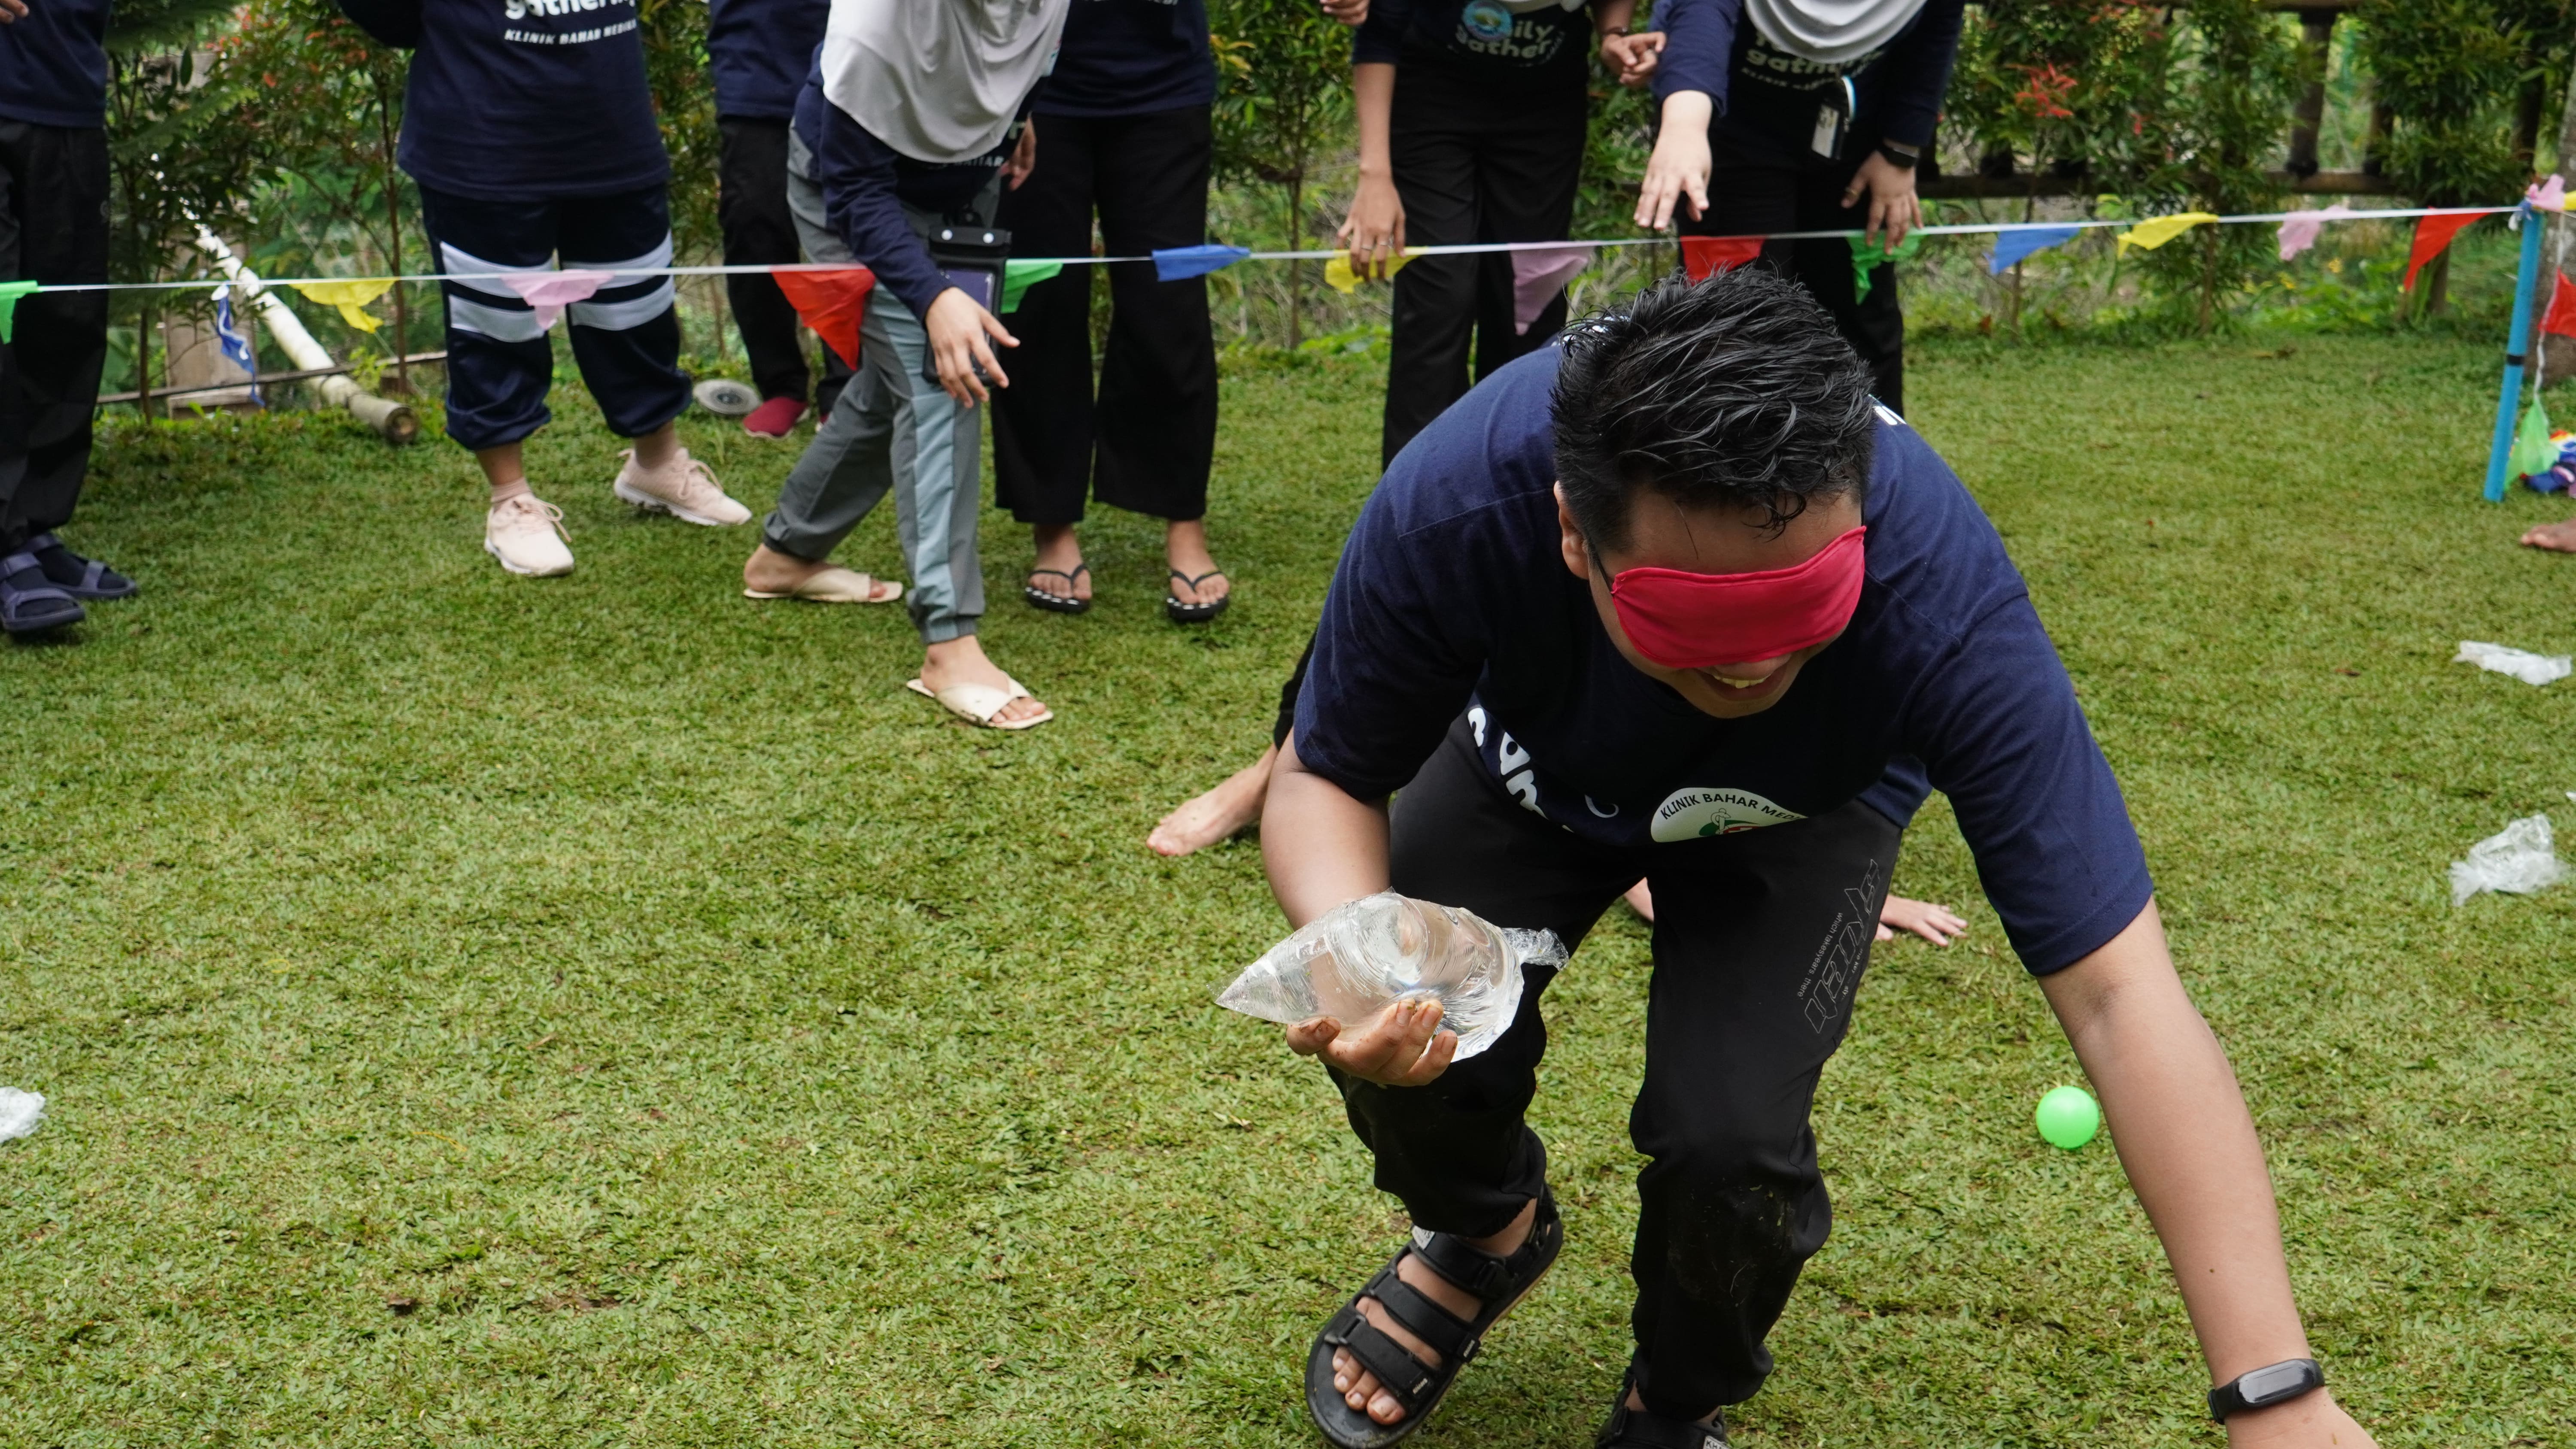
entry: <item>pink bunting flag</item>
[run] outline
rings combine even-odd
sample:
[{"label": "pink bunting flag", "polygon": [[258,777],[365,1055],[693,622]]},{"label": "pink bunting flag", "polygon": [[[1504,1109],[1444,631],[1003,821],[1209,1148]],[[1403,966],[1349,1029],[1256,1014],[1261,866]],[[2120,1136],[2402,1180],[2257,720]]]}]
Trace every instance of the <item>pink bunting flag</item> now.
[{"label": "pink bunting flag", "polygon": [[1595,250],[1591,245],[1570,245],[1514,250],[1511,254],[1514,277],[1515,332],[1524,335],[1567,283],[1591,263]]},{"label": "pink bunting flag", "polygon": [[2351,215],[2351,210],[2340,202],[2319,210],[2298,212],[2284,219],[2279,227],[2279,259],[2285,263],[2313,247],[2325,221]]},{"label": "pink bunting flag", "polygon": [[616,273],[596,270],[567,269],[558,271],[508,274],[502,280],[532,306],[541,330],[550,329],[568,305],[586,300],[615,278]]},{"label": "pink bunting flag", "polygon": [[2566,209],[2565,183],[2560,175],[2554,173],[2527,189],[2526,198],[2532,207],[2539,210],[2562,211]]}]

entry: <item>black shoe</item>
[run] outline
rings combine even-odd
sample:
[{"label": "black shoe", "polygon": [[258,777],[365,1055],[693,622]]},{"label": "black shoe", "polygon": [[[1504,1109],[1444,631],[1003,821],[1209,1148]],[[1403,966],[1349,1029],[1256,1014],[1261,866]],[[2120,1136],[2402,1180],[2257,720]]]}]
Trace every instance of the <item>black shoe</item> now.
[{"label": "black shoe", "polygon": [[138,587],[133,580],[116,572],[101,562],[77,555],[64,546],[54,534],[44,533],[29,540],[23,551],[33,554],[48,582],[76,599],[107,600],[126,598],[136,593]]},{"label": "black shoe", "polygon": [[32,551],[20,550],[0,560],[0,630],[16,636],[39,633],[82,622],[86,613],[69,592],[51,583]]},{"label": "black shoe", "polygon": [[1732,1449],[1721,1410],[1711,1423],[1668,1417],[1626,1407],[1634,1379],[1633,1365],[1621,1386],[1607,1423],[1596,1438],[1595,1449]]}]

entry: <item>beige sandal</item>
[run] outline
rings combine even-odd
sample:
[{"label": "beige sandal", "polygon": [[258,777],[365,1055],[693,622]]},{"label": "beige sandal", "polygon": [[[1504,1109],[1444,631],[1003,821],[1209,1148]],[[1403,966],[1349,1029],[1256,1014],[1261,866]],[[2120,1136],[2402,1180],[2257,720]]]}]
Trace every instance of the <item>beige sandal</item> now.
[{"label": "beige sandal", "polygon": [[[892,581],[880,581],[865,573],[837,566],[828,566],[806,577],[786,591],[768,591],[744,588],[744,597],[756,600],[794,599],[820,603],[845,604],[879,604],[899,601],[904,595],[905,585]],[[892,593],[880,595],[877,591],[881,583],[891,587]]]},{"label": "beige sandal", "polygon": [[1052,710],[1042,706],[1041,714],[1024,720],[997,723],[995,717],[1015,699],[1034,698],[1016,679],[1008,679],[1008,690],[977,683],[959,683],[934,692],[919,678],[913,678],[906,686],[909,690],[934,700],[952,712],[980,726],[1003,730],[1021,730],[1050,721],[1054,718]]}]

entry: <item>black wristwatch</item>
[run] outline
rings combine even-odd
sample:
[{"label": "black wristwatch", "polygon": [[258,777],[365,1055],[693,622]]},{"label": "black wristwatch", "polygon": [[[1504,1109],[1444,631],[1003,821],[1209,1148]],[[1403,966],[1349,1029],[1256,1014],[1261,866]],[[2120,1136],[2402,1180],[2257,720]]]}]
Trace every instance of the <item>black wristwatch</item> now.
[{"label": "black wristwatch", "polygon": [[2222,1423],[2235,1412],[2270,1407],[2324,1387],[2322,1371],[2314,1359],[2300,1358],[2254,1369],[2225,1384],[2213,1388],[2207,1396],[2211,1416]]},{"label": "black wristwatch", "polygon": [[1880,155],[1890,164],[1901,169],[1913,169],[1918,163],[1920,153],[1910,153],[1897,149],[1894,143],[1881,141],[1877,148]]}]

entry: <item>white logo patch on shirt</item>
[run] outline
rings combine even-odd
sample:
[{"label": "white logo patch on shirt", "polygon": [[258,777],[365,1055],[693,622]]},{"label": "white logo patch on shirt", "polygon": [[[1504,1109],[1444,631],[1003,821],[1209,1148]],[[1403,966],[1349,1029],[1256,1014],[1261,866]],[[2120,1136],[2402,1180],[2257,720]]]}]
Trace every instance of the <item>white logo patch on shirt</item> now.
[{"label": "white logo patch on shirt", "polygon": [[1654,812],[1650,835],[1656,843],[1671,843],[1697,838],[1727,834],[1804,819],[1761,796],[1744,790],[1708,787],[1687,787],[1671,794]]}]

